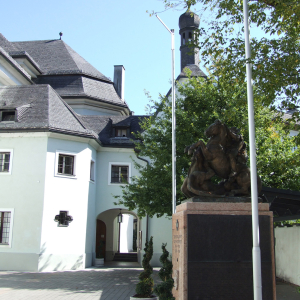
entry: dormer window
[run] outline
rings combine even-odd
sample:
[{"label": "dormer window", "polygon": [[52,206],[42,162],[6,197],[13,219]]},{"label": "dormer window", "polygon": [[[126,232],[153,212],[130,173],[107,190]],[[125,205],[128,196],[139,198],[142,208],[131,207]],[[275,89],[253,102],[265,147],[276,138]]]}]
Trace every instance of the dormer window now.
[{"label": "dormer window", "polygon": [[113,129],[113,137],[127,137],[128,139],[129,135],[129,128],[123,128],[125,127],[121,128],[116,127],[114,128]]},{"label": "dormer window", "polygon": [[127,137],[127,130],[125,129],[116,129],[116,137]]},{"label": "dormer window", "polygon": [[1,110],[0,113],[0,122],[10,122],[8,121],[14,122],[16,117],[16,111],[14,110]]}]

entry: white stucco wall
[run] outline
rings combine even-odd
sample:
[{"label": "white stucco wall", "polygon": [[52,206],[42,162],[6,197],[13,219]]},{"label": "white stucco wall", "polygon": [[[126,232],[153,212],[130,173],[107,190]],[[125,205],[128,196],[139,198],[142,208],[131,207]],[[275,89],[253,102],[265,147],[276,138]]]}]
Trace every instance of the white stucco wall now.
[{"label": "white stucco wall", "polygon": [[[97,162],[98,166],[97,171],[97,190],[96,215],[102,212],[110,209],[121,208],[125,209],[126,208],[114,205],[114,202],[118,201],[112,196],[117,195],[121,195],[121,184],[110,184],[109,175],[110,163],[125,163],[131,166],[131,176],[139,176],[138,171],[133,168],[133,163],[131,157],[135,159],[135,154],[133,150],[134,149],[103,148],[98,152],[97,157]],[[144,163],[144,161],[138,160],[139,163]]]},{"label": "white stucco wall", "polygon": [[46,161],[47,141],[47,134],[41,133],[2,133],[0,137],[0,149],[13,149],[12,171],[10,175],[0,175],[0,189],[1,193],[0,202],[0,208],[14,208],[14,216],[12,230],[12,240],[10,246],[0,245],[0,269],[3,270],[37,271],[40,246],[43,204],[44,190],[44,178]]},{"label": "white stucco wall", "polygon": [[[41,251],[39,263],[39,271],[43,271],[73,269],[81,269],[92,264],[92,260],[95,250],[95,222],[96,218],[94,209],[96,185],[90,182],[90,162],[93,157],[96,161],[96,151],[86,142],[72,141],[53,138],[49,138],[47,150],[45,190],[41,242]],[[57,157],[59,153],[69,153],[75,155],[75,177],[57,175]],[[55,216],[65,210],[74,218],[68,227],[57,227],[58,223],[54,221]]]},{"label": "white stucco wall", "polygon": [[[172,256],[172,222],[171,218],[163,217],[160,218],[154,217],[153,218],[149,218],[148,223],[149,229],[148,227],[148,232],[149,240],[152,235],[153,237],[153,256],[150,264],[154,267],[158,267],[162,265],[159,260],[162,253],[162,248],[161,250],[162,243],[167,243],[167,249]],[[141,260],[144,253],[143,249],[145,246],[146,238],[146,218],[142,218],[143,237],[142,235],[143,245],[141,253]]]},{"label": "white stucco wall", "polygon": [[294,284],[300,285],[300,258],[299,254],[300,244],[300,226],[294,226],[292,227],[275,227],[275,250],[276,272],[276,276]]}]

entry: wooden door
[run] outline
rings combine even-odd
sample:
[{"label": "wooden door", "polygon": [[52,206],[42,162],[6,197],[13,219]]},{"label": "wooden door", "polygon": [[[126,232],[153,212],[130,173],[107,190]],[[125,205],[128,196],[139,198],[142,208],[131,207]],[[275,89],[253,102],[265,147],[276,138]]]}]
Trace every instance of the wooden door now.
[{"label": "wooden door", "polygon": [[106,248],[106,225],[103,221],[99,220],[97,220],[96,237],[96,258],[105,258]]}]

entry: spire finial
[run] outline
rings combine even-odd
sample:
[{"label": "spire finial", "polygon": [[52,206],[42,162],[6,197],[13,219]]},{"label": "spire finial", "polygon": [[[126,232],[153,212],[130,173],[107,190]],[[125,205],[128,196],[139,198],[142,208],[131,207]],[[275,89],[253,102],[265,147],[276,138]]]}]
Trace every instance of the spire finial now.
[{"label": "spire finial", "polygon": [[60,39],[60,41],[63,34],[62,32],[59,33]]}]

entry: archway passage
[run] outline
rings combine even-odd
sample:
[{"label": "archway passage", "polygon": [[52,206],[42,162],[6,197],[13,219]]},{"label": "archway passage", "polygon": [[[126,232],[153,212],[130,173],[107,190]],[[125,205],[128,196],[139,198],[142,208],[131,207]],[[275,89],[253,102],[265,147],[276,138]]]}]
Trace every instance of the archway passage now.
[{"label": "archway passage", "polygon": [[106,246],[106,224],[101,220],[97,219],[96,238],[96,258],[104,258],[105,260]]},{"label": "archway passage", "polygon": [[[110,209],[102,212],[97,216],[96,239],[96,256],[98,256],[100,250],[99,245],[102,241],[106,243],[101,252],[105,250],[105,261],[108,262],[112,261],[131,262],[136,262],[139,254],[140,248],[138,236],[141,226],[139,219],[135,213],[123,208],[116,208],[114,209]],[[123,223],[118,222],[120,212],[123,217]],[[120,258],[119,254],[124,254]]]},{"label": "archway passage", "polygon": [[119,229],[118,252],[115,253],[113,261],[126,262],[137,262],[137,249],[136,245],[137,233],[137,217],[130,213],[126,212],[122,214],[122,221],[119,225]]}]

